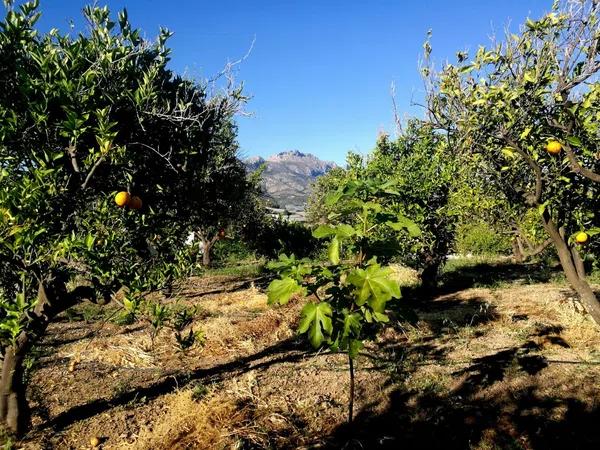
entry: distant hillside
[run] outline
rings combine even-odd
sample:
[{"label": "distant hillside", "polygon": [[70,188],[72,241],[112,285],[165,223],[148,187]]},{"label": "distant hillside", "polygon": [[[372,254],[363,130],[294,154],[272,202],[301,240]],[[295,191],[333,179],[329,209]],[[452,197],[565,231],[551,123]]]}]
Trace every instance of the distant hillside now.
[{"label": "distant hillside", "polygon": [[263,174],[263,188],[268,198],[272,200],[273,204],[291,211],[302,211],[310,193],[310,183],[323,174],[336,167],[335,163],[321,160],[312,154],[306,154],[295,150],[282,152],[265,159],[258,157],[249,158],[245,162],[249,170],[255,170],[266,162],[266,168]]}]

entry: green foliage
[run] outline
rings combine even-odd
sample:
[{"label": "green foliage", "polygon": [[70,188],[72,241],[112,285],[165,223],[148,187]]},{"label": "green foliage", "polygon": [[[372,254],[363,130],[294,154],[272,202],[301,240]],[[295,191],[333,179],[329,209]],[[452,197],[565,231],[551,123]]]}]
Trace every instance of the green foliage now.
[{"label": "green foliage", "polygon": [[282,218],[268,216],[265,210],[258,208],[255,212],[254,217],[248,218],[239,231],[241,237],[256,254],[264,256],[268,258],[275,258],[281,253],[298,255],[300,257],[310,257],[315,255],[321,247],[320,242],[312,235],[311,230],[301,223],[288,221]]},{"label": "green foliage", "polygon": [[[378,264],[372,247],[368,245],[373,235],[381,235],[402,227],[407,235],[419,233],[418,227],[404,216],[386,208],[383,202],[388,196],[398,196],[393,183],[374,179],[368,180],[356,180],[348,179],[325,198],[325,204],[341,205],[330,214],[331,222],[320,226],[312,234],[319,239],[328,240],[329,263],[315,264],[306,259],[298,259],[281,254],[278,261],[270,263],[268,267],[282,277],[271,282],[268,289],[268,298],[270,304],[285,304],[295,295],[314,295],[317,301],[307,303],[303,309],[298,333],[306,334],[311,345],[316,348],[326,345],[333,349],[347,352],[351,358],[355,358],[365,339],[372,337],[379,324],[387,323],[386,304],[393,298],[400,298],[400,289],[397,282],[390,277],[391,270]],[[350,260],[341,260],[342,247],[347,247]]]},{"label": "green foliage", "polygon": [[[336,214],[343,214],[348,205],[338,195],[327,200],[329,193],[336,191],[338,185],[359,180],[372,180],[376,183],[383,183],[377,197],[369,193],[366,185],[352,193],[367,202],[365,207],[369,208],[371,203],[389,215],[386,229],[382,229],[361,238],[361,244],[366,251],[378,256],[381,261],[395,260],[423,271],[424,275],[430,274],[434,285],[438,268],[444,261],[453,241],[456,212],[449,205],[450,196],[454,189],[458,169],[445,137],[434,130],[430,124],[416,120],[411,120],[402,134],[394,142],[385,134],[380,135],[374,153],[365,159],[355,154],[348,155],[348,169],[337,169],[318,179],[315,191],[309,201],[309,216],[315,225],[327,220],[336,223]],[[334,256],[339,249],[337,239],[333,239],[328,249]],[[359,223],[361,219],[358,215],[354,218]]]},{"label": "green foliage", "polygon": [[468,254],[479,255],[490,255],[507,254],[511,248],[510,241],[508,233],[503,235],[496,231],[487,223],[483,222],[475,223],[465,224],[458,227],[456,233],[456,249],[458,253],[464,255]]},{"label": "green foliage", "polygon": [[[63,35],[56,29],[42,36],[34,28],[39,15],[36,2],[9,9],[0,27],[0,79],[5,87],[0,94],[0,311],[3,344],[30,326],[24,311],[34,305],[39,282],[52,292],[64,292],[63,287],[77,279],[94,288],[100,297],[107,297],[124,284],[137,293],[158,287],[185,273],[186,260],[181,254],[182,244],[190,229],[215,227],[240,213],[235,207],[252,186],[238,157],[233,116],[245,99],[237,87],[211,98],[208,85],[180,78],[167,69],[170,50],[165,46],[170,33],[162,29],[155,43],[148,43],[130,25],[125,11],[113,22],[107,8],[87,7],[83,11],[91,27],[87,34]],[[141,196],[145,205],[139,210],[117,208],[112,198],[121,189]],[[67,292],[52,301],[68,306]]]},{"label": "green foliage", "polygon": [[311,193],[306,206],[306,215],[308,223],[313,224],[319,224],[326,223],[330,213],[334,212],[335,205],[325,205],[325,199],[329,192],[335,191],[347,176],[346,170],[340,167],[336,167],[329,171],[324,175],[318,177],[311,186]]},{"label": "green foliage", "polygon": [[[477,168],[475,172],[493,191],[501,193],[505,207],[498,212],[512,219],[517,218],[516,223],[531,210],[551,221],[569,235],[582,229],[592,229],[600,224],[600,159],[597,152],[599,141],[597,117],[600,113],[600,86],[598,82],[597,37],[600,32],[598,17],[599,6],[595,2],[584,1],[576,8],[563,8],[556,2],[552,12],[537,20],[528,20],[518,34],[510,34],[490,47],[480,47],[472,58],[464,55],[458,63],[448,65],[438,74],[426,67],[427,82],[430,87],[429,108],[438,126],[448,131],[454,145],[461,155],[463,163]],[[557,155],[547,152],[546,145],[552,141],[560,143],[561,149]],[[585,252],[596,252],[598,248],[595,242]]]},{"label": "green foliage", "polygon": [[[171,33],[163,28],[154,42],[145,41],[140,31],[132,28],[123,10],[114,21],[107,7],[88,6],[83,11],[89,26],[84,34],[63,34],[54,28],[44,35],[37,30],[38,2],[27,2],[18,6],[8,5],[5,18],[0,24],[0,100],[0,347],[14,344],[17,337],[35,342],[58,313],[85,300],[104,302],[124,286],[128,292],[124,307],[124,318],[132,319],[139,315],[142,293],[170,284],[176,278],[188,274],[189,260],[183,244],[190,230],[212,230],[236,219],[254,188],[254,181],[247,177],[244,165],[237,157],[235,116],[246,100],[239,86],[228,79],[223,86],[181,78],[168,69],[170,51],[166,45]],[[115,206],[114,195],[123,190],[142,198],[142,209]],[[157,330],[167,319],[170,313],[157,304],[151,313]]]}]

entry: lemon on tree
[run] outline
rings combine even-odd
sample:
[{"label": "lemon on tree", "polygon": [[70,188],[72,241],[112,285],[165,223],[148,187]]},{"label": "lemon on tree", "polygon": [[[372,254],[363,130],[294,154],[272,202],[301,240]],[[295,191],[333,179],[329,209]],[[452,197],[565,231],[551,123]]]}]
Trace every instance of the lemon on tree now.
[{"label": "lemon on tree", "polygon": [[588,241],[589,237],[587,233],[582,231],[578,233],[577,233],[575,237],[575,241],[579,244],[584,244]]},{"label": "lemon on tree", "polygon": [[129,193],[125,191],[122,191],[116,194],[114,199],[116,204],[120,207],[124,207],[128,205],[131,199],[131,197]]},{"label": "lemon on tree", "polygon": [[554,140],[552,140],[547,143],[546,147],[546,151],[552,155],[556,155],[560,153],[562,149],[562,145],[558,141]]}]

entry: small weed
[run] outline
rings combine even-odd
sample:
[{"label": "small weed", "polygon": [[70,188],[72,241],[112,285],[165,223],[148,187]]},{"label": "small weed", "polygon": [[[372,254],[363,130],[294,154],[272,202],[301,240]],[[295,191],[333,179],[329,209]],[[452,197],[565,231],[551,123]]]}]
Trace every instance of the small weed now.
[{"label": "small weed", "polygon": [[129,383],[126,381],[121,380],[117,382],[113,388],[113,395],[117,397],[125,393],[129,390]]},{"label": "small weed", "polygon": [[202,399],[208,394],[209,390],[207,386],[201,382],[197,382],[192,388],[192,398],[194,401],[198,401]]},{"label": "small weed", "polygon": [[16,447],[15,443],[11,434],[2,427],[0,427],[0,449],[5,450],[12,450],[16,449]]}]

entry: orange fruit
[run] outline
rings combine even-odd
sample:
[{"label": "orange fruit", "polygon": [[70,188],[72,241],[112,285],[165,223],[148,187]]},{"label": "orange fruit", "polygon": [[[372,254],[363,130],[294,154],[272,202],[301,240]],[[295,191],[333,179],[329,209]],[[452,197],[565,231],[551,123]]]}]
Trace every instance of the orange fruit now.
[{"label": "orange fruit", "polygon": [[575,241],[579,244],[583,244],[587,242],[589,237],[588,234],[582,231],[583,232],[579,232],[575,237]]},{"label": "orange fruit", "polygon": [[558,141],[554,140],[552,140],[547,143],[546,147],[546,151],[552,155],[556,155],[560,153],[562,149],[562,145]]},{"label": "orange fruit", "polygon": [[143,203],[140,197],[136,196],[132,196],[128,204],[128,206],[132,209],[139,209],[142,207]]},{"label": "orange fruit", "polygon": [[115,197],[115,202],[119,207],[123,207],[127,205],[131,201],[131,197],[129,193],[124,191],[120,191],[122,192],[117,193]]}]

